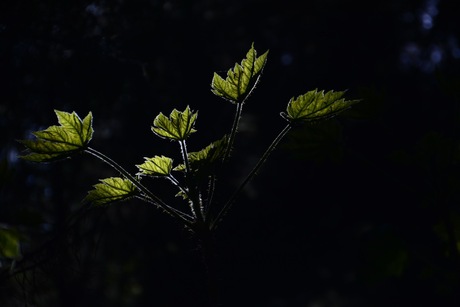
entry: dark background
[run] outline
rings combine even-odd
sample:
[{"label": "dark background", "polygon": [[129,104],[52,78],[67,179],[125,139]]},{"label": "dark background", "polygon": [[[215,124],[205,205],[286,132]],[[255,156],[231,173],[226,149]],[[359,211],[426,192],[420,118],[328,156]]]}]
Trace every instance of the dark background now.
[{"label": "dark background", "polygon": [[[197,132],[189,138],[189,150],[199,150],[229,130],[235,107],[213,95],[209,89],[213,72],[224,73],[243,58],[253,41],[260,54],[269,48],[268,62],[256,91],[246,104],[233,156],[233,170],[223,179],[217,197],[226,198],[285,124],[280,116],[290,98],[314,89],[348,90],[347,97],[364,101],[336,119],[294,131],[280,146],[219,227],[217,238],[219,284],[223,306],[416,306],[420,305],[455,306],[460,292],[460,261],[457,245],[460,241],[459,170],[460,28],[456,1],[437,0],[389,1],[344,1],[334,0],[290,1],[155,1],[3,1],[0,5],[0,138],[0,226],[20,233],[22,258],[17,260],[11,277],[12,259],[1,258],[0,306],[142,306],[203,306],[206,296],[204,269],[196,244],[182,226],[149,205],[133,200],[102,209],[85,210],[80,203],[97,179],[119,175],[98,161],[87,156],[45,165],[32,164],[16,159],[23,149],[15,140],[29,138],[32,132],[57,123],[53,109],[76,112],[82,117],[93,111],[95,134],[91,144],[134,172],[145,156],[168,155],[180,161],[177,145],[157,138],[149,130],[155,115],[188,105],[199,112]],[[169,185],[162,181],[150,181],[153,190],[169,199]]]}]

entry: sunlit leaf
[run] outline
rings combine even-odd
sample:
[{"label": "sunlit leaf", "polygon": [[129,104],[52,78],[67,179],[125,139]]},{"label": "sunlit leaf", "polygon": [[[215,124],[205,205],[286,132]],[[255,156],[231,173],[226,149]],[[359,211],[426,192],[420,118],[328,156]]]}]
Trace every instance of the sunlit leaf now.
[{"label": "sunlit leaf", "polygon": [[19,258],[20,256],[20,239],[18,235],[14,232],[10,230],[6,229],[0,229],[0,256],[7,258],[14,259]]},{"label": "sunlit leaf", "polygon": [[343,91],[330,91],[326,92],[322,91],[312,90],[303,95],[301,95],[296,98],[291,98],[286,109],[286,113],[281,113],[282,117],[292,123],[317,121],[330,118],[347,109],[360,100],[346,100],[342,96],[346,93]]},{"label": "sunlit leaf", "polygon": [[23,140],[19,141],[28,149],[29,153],[20,157],[30,161],[39,162],[48,162],[65,158],[84,150],[91,139],[93,134],[92,121],[92,113],[90,112],[83,120],[74,112],[71,113],[55,110],[60,126],[51,126],[44,130],[34,132],[35,140]]},{"label": "sunlit leaf", "polygon": [[[228,137],[226,135],[221,139],[213,142],[209,145],[201,150],[197,152],[191,152],[187,155],[192,169],[194,171],[206,172],[211,170],[215,163],[216,162],[223,158],[228,141]],[[185,170],[185,164],[181,164],[174,168],[174,170],[179,171]]]},{"label": "sunlit leaf", "polygon": [[258,57],[253,43],[250,49],[246,54],[246,58],[242,60],[241,64],[236,63],[233,69],[229,69],[225,80],[215,72],[212,80],[211,87],[214,94],[235,103],[242,103],[249,95],[257,83],[267,60],[268,51]]},{"label": "sunlit leaf", "polygon": [[188,105],[185,110],[181,112],[175,109],[171,113],[169,118],[161,113],[155,118],[153,123],[152,130],[155,134],[163,138],[174,140],[184,140],[192,133],[196,132],[194,125],[197,118],[198,113],[190,110]]},{"label": "sunlit leaf", "polygon": [[116,201],[120,201],[128,199],[136,194],[136,189],[132,182],[126,179],[118,177],[109,177],[111,178],[102,179],[100,183],[93,185],[94,189],[88,192],[88,194],[85,199],[86,202],[90,202],[94,205],[103,205],[111,203]]},{"label": "sunlit leaf", "polygon": [[139,175],[162,176],[167,176],[171,173],[173,160],[171,158],[163,156],[156,156],[152,158],[145,158],[144,164],[136,165],[140,171]]}]

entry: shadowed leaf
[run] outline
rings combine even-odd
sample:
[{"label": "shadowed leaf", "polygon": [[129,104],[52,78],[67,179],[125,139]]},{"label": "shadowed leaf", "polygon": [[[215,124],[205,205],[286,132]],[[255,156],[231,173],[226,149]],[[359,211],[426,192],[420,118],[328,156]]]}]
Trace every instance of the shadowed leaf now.
[{"label": "shadowed leaf", "polygon": [[235,103],[241,103],[245,101],[257,83],[267,60],[268,51],[258,57],[253,43],[250,49],[246,54],[246,58],[242,60],[241,64],[236,63],[233,69],[229,69],[225,80],[215,72],[212,80],[211,87],[214,94]]},{"label": "shadowed leaf", "polygon": [[[197,152],[189,152],[188,156],[191,167],[192,170],[201,173],[211,171],[216,162],[223,158],[228,141],[228,137],[225,136],[221,139],[213,142],[209,145],[201,150]],[[174,168],[175,171],[185,171],[185,164],[181,164]]]}]

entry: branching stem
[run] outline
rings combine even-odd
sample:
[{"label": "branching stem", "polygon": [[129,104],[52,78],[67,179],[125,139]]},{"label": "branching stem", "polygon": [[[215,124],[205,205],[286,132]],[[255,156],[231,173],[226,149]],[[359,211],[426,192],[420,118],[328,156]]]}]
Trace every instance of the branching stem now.
[{"label": "branching stem", "polygon": [[149,198],[158,206],[167,212],[167,213],[183,222],[188,226],[190,226],[190,221],[184,217],[184,213],[182,212],[178,213],[178,210],[173,208],[168,205],[161,199],[150,191],[150,190],[143,185],[132,175],[121,166],[109,157],[94,149],[89,147],[87,147],[84,151],[90,154],[101,160],[119,172],[127,179],[137,188]]},{"label": "branching stem", "polygon": [[193,213],[194,213],[196,220],[197,224],[203,224],[204,220],[201,203],[200,197],[198,192],[196,184],[193,179],[193,175],[191,169],[188,157],[188,154],[185,140],[180,140],[179,142],[181,149],[181,151],[186,170],[185,169],[186,184],[188,188],[188,195],[190,199]]}]

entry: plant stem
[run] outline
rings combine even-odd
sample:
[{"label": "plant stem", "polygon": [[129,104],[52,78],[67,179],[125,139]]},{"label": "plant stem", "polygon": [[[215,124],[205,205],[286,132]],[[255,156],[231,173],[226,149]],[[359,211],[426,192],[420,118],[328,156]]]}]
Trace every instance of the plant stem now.
[{"label": "plant stem", "polygon": [[206,279],[206,283],[208,296],[208,307],[216,307],[221,306],[220,301],[220,290],[217,266],[216,252],[216,248],[213,233],[209,228],[205,228],[195,234],[198,240],[199,250],[200,248],[203,263],[205,268]]},{"label": "plant stem", "polygon": [[266,161],[271,153],[290,130],[293,127],[289,123],[278,135],[273,141],[252,170],[237,189],[232,195],[225,205],[221,210],[214,221],[211,224],[211,230],[215,229],[223,217],[228,211],[231,207],[248,182],[254,177]]},{"label": "plant stem", "polygon": [[191,174],[191,170],[189,161],[188,156],[187,148],[186,145],[185,140],[180,140],[179,142],[181,150],[182,156],[185,165],[186,171],[186,175]]},{"label": "plant stem", "polygon": [[188,192],[187,192],[186,188],[184,188],[176,178],[170,174],[170,175],[167,176],[168,179],[183,193],[188,196]]},{"label": "plant stem", "polygon": [[166,211],[167,213],[183,222],[189,227],[191,223],[184,217],[184,213],[178,213],[178,210],[173,208],[168,205],[162,200],[143,185],[133,176],[121,166],[113,160],[100,152],[92,148],[88,147],[85,151],[101,160],[119,172],[127,179],[137,188],[155,203],[159,207]]},{"label": "plant stem", "polygon": [[230,154],[236,135],[238,127],[239,121],[241,117],[243,106],[243,102],[239,102],[241,103],[236,103],[237,107],[232,127],[228,142],[224,156],[223,161],[224,162],[227,160]]},{"label": "plant stem", "polygon": [[208,192],[206,205],[205,210],[205,221],[209,221],[209,219],[211,212],[212,203],[214,195],[216,183],[216,175],[214,174],[212,174],[209,179],[208,188]]}]

